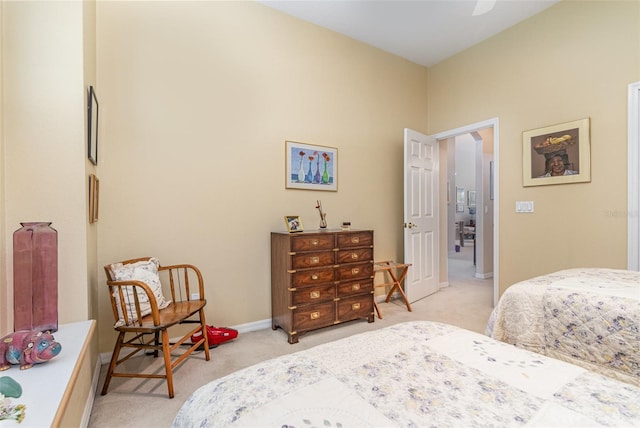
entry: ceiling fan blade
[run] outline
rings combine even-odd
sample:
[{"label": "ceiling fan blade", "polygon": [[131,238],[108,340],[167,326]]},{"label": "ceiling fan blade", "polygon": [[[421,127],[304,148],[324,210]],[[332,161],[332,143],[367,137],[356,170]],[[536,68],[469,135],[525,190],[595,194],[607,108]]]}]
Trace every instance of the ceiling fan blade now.
[{"label": "ceiling fan blade", "polygon": [[489,12],[494,8],[496,1],[497,0],[477,0],[477,1],[476,5],[472,14],[472,16],[479,16]]}]

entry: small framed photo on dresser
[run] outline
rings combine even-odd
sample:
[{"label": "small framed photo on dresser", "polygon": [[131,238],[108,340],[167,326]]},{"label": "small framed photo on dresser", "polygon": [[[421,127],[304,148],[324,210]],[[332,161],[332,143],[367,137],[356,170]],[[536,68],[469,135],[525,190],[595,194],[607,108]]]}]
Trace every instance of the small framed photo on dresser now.
[{"label": "small framed photo on dresser", "polygon": [[297,232],[301,232],[304,230],[302,222],[300,217],[295,215],[290,215],[284,217],[287,229],[288,232],[292,233]]}]

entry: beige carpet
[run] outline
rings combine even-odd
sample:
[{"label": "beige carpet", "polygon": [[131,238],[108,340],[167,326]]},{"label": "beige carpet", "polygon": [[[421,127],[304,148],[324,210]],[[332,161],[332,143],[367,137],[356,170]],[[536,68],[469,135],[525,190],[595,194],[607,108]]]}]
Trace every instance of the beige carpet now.
[{"label": "beige carpet", "polygon": [[[99,395],[103,383],[106,366],[102,367],[97,393],[89,424],[91,428],[137,427],[168,427],[181,406],[194,390],[208,382],[232,372],[267,359],[302,350],[327,342],[369,330],[385,327],[396,323],[414,320],[428,320],[446,323],[483,333],[492,308],[492,280],[475,280],[471,246],[465,246],[460,253],[452,253],[449,260],[450,274],[449,278],[450,286],[442,289],[433,295],[412,304],[413,312],[408,312],[402,301],[395,300],[379,304],[384,319],[376,318],[375,322],[355,321],[301,335],[298,344],[290,345],[284,332],[269,329],[241,334],[235,341],[226,343],[211,350],[211,361],[205,362],[203,354],[189,358],[176,370],[174,377],[175,398],[169,400],[165,381],[155,379],[112,379],[108,394],[104,397]],[[144,367],[153,367],[159,374],[162,370],[161,358],[154,360],[150,355],[131,359],[128,364]]]}]

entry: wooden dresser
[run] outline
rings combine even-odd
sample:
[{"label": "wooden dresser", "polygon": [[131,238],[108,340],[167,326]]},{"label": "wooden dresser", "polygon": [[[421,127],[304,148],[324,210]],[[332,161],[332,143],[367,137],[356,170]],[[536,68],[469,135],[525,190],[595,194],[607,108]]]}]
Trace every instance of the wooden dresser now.
[{"label": "wooden dresser", "polygon": [[287,333],[289,344],[297,343],[299,334],[313,330],[352,320],[365,318],[370,322],[374,322],[373,253],[373,230],[328,230],[296,233],[278,232],[271,232],[271,276],[272,326],[275,331],[279,326]]}]

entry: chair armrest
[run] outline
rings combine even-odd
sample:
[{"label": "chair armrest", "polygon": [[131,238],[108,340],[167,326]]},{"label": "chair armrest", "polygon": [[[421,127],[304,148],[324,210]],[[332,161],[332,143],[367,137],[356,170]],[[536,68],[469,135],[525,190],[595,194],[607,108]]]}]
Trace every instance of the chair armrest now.
[{"label": "chair armrest", "polygon": [[143,317],[151,314],[154,325],[160,325],[159,307],[155,296],[151,288],[145,282],[134,280],[126,280],[114,281],[108,280],[107,285],[109,286],[111,303],[114,315],[116,321],[116,325],[132,325],[136,323],[140,324]]}]

